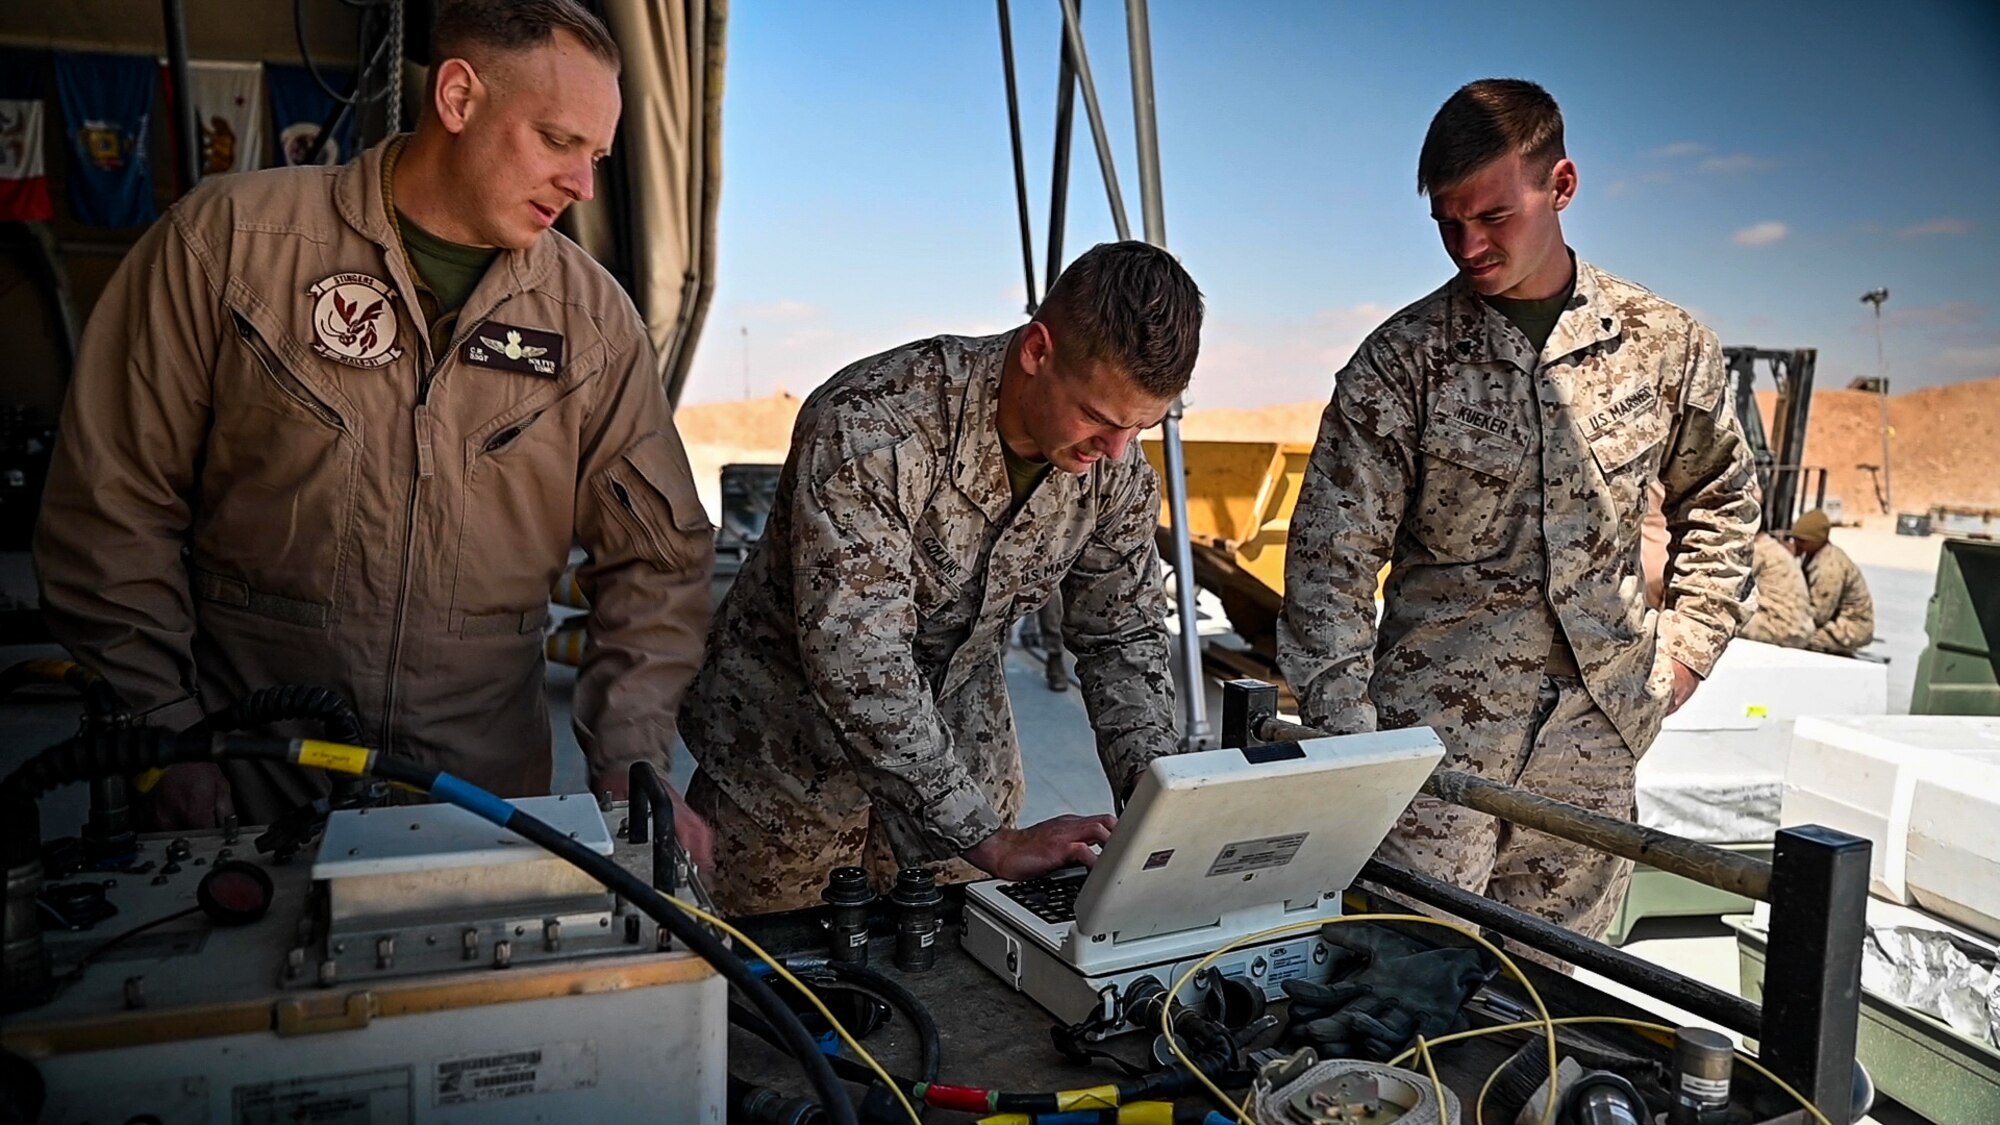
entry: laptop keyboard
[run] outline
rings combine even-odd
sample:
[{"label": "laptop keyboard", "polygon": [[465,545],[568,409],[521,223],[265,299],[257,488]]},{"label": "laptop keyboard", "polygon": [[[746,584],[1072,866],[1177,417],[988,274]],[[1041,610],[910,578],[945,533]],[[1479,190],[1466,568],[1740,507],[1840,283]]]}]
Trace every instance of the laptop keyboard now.
[{"label": "laptop keyboard", "polygon": [[1002,884],[997,888],[1001,894],[1015,901],[1044,922],[1055,925],[1071,923],[1075,921],[1075,901],[1089,873],[1085,868],[1054,873],[1025,881]]}]

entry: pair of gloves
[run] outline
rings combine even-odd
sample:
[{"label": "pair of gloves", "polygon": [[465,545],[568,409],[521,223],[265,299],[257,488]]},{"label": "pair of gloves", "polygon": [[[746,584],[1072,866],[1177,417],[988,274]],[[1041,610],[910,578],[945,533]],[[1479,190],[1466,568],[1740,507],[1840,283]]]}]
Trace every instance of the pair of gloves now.
[{"label": "pair of gloves", "polygon": [[1491,955],[1478,948],[1429,947],[1391,929],[1368,923],[1337,923],[1324,927],[1320,936],[1335,952],[1334,976],[1325,984],[1296,980],[1282,982],[1292,1001],[1286,1043],[1292,1047],[1310,1046],[1323,1058],[1361,1058],[1385,1061],[1411,1046],[1419,1035],[1429,1040],[1462,1028],[1462,1008],[1499,969]]}]

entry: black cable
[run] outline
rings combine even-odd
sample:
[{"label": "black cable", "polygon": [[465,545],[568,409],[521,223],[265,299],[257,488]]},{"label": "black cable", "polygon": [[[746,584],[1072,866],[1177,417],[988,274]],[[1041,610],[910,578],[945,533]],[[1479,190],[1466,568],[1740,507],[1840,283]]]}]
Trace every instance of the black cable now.
[{"label": "black cable", "polygon": [[[494,822],[576,866],[655,920],[742,992],[781,1035],[788,1050],[798,1059],[833,1125],[858,1125],[855,1109],[804,1024],[746,962],[635,875],[539,819],[453,775],[348,746],[367,775],[410,786]],[[87,779],[107,771],[136,772],[184,762],[239,758],[299,764],[300,745],[290,740],[230,734],[209,739],[189,738],[149,728],[86,733],[42,752],[0,782],[0,803],[29,802],[55,785]]]},{"label": "black cable", "polygon": [[86,969],[103,954],[133,937],[152,929],[202,911],[201,905],[195,905],[152,920],[123,932],[92,948],[62,977],[63,983],[72,983],[82,978]]},{"label": "black cable", "polygon": [[196,724],[189,733],[196,736],[248,730],[274,723],[299,720],[317,720],[326,737],[331,741],[360,746],[363,737],[359,717],[352,704],[333,689],[309,685],[280,685],[254,690]]},{"label": "black cable", "polygon": [[882,972],[862,964],[839,962],[823,958],[786,958],[781,962],[784,968],[803,979],[831,978],[852,984],[863,991],[875,994],[910,1021],[919,1036],[920,1064],[924,1083],[938,1082],[942,1059],[941,1032],[928,1006],[905,986]]},{"label": "black cable", "polygon": [[[305,0],[293,0],[296,41],[305,67],[326,96],[345,106],[372,104],[386,95],[386,88],[357,103],[355,94],[344,95],[337,93],[323,76],[313,58],[307,39],[305,27]],[[354,88],[358,91],[365,73],[375,68],[390,38],[385,33],[375,51],[362,67],[357,68]],[[367,15],[379,6],[380,0],[365,4],[348,4],[364,11],[361,23],[365,26]]]}]

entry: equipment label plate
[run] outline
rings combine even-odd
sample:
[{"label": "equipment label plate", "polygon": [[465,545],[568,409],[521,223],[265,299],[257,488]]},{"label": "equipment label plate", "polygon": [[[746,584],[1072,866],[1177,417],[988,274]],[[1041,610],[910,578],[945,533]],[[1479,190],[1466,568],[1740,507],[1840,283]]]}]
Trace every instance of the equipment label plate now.
[{"label": "equipment label plate", "polygon": [[1262,869],[1281,867],[1292,861],[1309,833],[1296,833],[1229,843],[1222,848],[1206,874],[1210,877],[1251,872]]},{"label": "equipment label plate", "polygon": [[1269,970],[1266,981],[1273,983],[1294,979],[1304,979],[1309,975],[1310,967],[1309,952],[1313,944],[1311,940],[1272,947],[1269,952]]},{"label": "equipment label plate", "polygon": [[435,1063],[432,1086],[434,1107],[461,1105],[482,1101],[596,1086],[598,1076],[597,1051],[594,1042],[579,1041],[440,1059]]},{"label": "equipment label plate", "polygon": [[413,1120],[412,1098],[413,1084],[412,1067],[406,1066],[320,1076],[235,1086],[232,1091],[234,1125],[291,1125],[295,1122],[309,1122],[313,1125],[406,1125]]}]

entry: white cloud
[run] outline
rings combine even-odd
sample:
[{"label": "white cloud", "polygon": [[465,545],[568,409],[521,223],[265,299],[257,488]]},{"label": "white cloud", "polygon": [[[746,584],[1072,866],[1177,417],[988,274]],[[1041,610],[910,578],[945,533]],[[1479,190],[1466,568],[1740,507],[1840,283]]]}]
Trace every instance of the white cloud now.
[{"label": "white cloud", "polygon": [[1747,154],[1738,153],[1726,155],[1712,156],[1701,161],[1699,167],[1702,172],[1723,174],[1747,171],[1770,166],[1772,162],[1766,159]]},{"label": "white cloud", "polygon": [[1631,191],[1631,185],[1629,181],[1623,179],[1612,182],[1605,190],[1605,195],[1610,198],[1622,197]]},{"label": "white cloud", "polygon": [[1683,141],[1668,144],[1649,151],[1644,155],[1657,159],[1678,159],[1702,155],[1708,151],[1706,146],[1690,141]]},{"label": "white cloud", "polygon": [[1737,245],[1749,247],[1758,247],[1770,245],[1782,240],[1790,233],[1787,225],[1781,222],[1766,221],[1736,231],[1731,239]]},{"label": "white cloud", "polygon": [[1958,218],[1941,218],[1901,229],[1898,233],[1901,237],[1908,238],[1936,235],[1944,235],[1957,236],[1969,234],[1972,228],[1968,221]]},{"label": "white cloud", "polygon": [[1938,354],[1942,363],[1955,369],[1983,375],[2000,375],[2000,345],[1982,347],[1957,347],[1944,349]]}]

